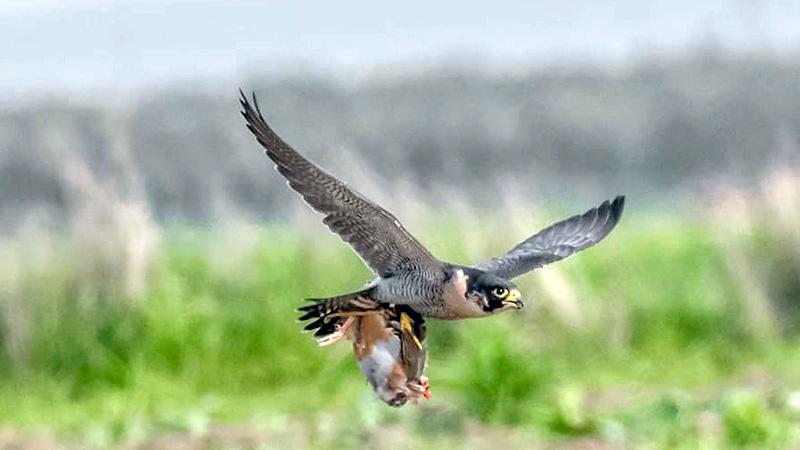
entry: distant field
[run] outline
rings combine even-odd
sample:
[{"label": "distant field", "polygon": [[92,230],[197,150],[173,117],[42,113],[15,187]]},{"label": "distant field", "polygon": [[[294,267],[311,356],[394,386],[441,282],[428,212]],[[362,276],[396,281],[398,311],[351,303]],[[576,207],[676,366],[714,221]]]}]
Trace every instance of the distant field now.
[{"label": "distant field", "polygon": [[[722,234],[711,220],[637,215],[630,208],[617,231],[595,248],[519,280],[528,308],[481,321],[429,322],[431,400],[421,407],[387,408],[376,400],[356,368],[348,343],[319,349],[309,335],[301,334],[293,310],[306,298],[355,290],[371,277],[358,258],[319,227],[306,234],[281,227],[162,230],[145,265],[143,289],[129,279],[123,249],[94,246],[68,236],[24,237],[3,243],[0,380],[0,445],[148,448],[437,448],[454,445],[472,448],[630,448],[721,448],[725,447],[778,448],[800,445],[800,341],[797,336],[800,266],[794,241],[756,222],[745,236]],[[529,221],[505,231],[500,217],[459,226],[454,219],[422,224],[420,236],[442,259],[466,263],[497,253],[545,223]]]}]

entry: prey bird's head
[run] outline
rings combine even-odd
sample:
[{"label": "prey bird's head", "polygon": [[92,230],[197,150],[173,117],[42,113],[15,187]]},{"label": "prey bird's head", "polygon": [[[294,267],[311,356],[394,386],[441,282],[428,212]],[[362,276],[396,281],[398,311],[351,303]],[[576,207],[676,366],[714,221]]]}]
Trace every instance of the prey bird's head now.
[{"label": "prey bird's head", "polygon": [[466,298],[470,301],[475,301],[485,314],[495,314],[510,309],[522,309],[524,306],[520,293],[515,284],[510,281],[490,273],[479,271],[471,272],[467,286]]}]

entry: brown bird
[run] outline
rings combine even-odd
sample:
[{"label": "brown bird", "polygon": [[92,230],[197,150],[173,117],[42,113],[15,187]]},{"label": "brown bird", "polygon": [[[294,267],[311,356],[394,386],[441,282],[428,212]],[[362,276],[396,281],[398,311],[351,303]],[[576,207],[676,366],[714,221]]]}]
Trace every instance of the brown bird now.
[{"label": "brown bird", "polygon": [[[489,316],[510,309],[520,309],[524,306],[520,292],[511,280],[534,269],[565,258],[576,252],[591,247],[609,234],[619,221],[624,207],[624,196],[619,196],[585,212],[549,226],[525,240],[504,254],[491,260],[469,266],[440,261],[406,231],[397,218],[302,156],[278,136],[265,121],[254,94],[251,104],[240,89],[240,101],[246,124],[290,186],[315,210],[324,215],[323,224],[350,245],[377,277],[362,290],[330,298],[320,299],[299,309],[303,314],[299,320],[312,320],[304,329],[316,331],[314,335],[323,346],[336,342],[356,324],[365,325],[364,320],[349,320],[353,317],[366,317],[366,313],[404,306],[422,316],[417,320],[400,322],[400,331],[423,355],[425,351],[413,326],[426,317],[441,319],[459,319]],[[403,354],[391,350],[388,355]],[[368,344],[370,338],[361,338]]]},{"label": "brown bird", "polygon": [[406,306],[399,305],[346,318],[352,324],[345,324],[347,338],[353,342],[353,348],[360,370],[381,400],[392,406],[402,406],[408,401],[416,405],[422,397],[430,399],[430,394],[428,378],[423,375],[427,357],[427,350],[425,346],[425,324],[420,315]]}]

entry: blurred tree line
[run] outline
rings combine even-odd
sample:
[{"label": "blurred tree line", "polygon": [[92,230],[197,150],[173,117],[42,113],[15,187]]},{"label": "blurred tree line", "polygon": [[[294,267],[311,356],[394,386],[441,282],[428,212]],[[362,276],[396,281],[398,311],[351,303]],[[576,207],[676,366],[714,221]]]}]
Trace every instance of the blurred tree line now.
[{"label": "blurred tree line", "polygon": [[[523,195],[542,193],[575,196],[601,190],[603,197],[616,192],[636,193],[654,201],[721,180],[749,184],[771,167],[800,160],[800,60],[768,55],[734,56],[712,51],[679,57],[649,57],[623,69],[574,64],[505,73],[484,71],[479,67],[443,67],[400,76],[385,74],[349,86],[319,77],[299,76],[275,79],[254,76],[241,87],[257,92],[265,117],[286,140],[314,160],[364,191],[378,185],[434,192],[443,187],[465,190],[468,203],[479,206],[491,201],[509,182]],[[138,95],[131,103],[98,98],[80,103],[58,95],[0,109],[0,218],[4,229],[14,228],[33,212],[41,212],[55,223],[71,218],[76,207],[74,184],[67,175],[71,167],[86,167],[101,184],[125,198],[144,201],[159,221],[206,221],[232,215],[251,219],[276,218],[294,208],[281,179],[273,173],[239,117],[234,83],[228,92],[193,91],[190,86]]]}]

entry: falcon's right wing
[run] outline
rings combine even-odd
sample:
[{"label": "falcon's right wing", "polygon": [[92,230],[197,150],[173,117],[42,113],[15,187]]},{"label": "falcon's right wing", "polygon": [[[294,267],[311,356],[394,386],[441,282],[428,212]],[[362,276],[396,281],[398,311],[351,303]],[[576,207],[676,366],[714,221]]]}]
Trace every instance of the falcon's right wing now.
[{"label": "falcon's right wing", "polygon": [[274,162],[279,173],[287,179],[290,187],[299,193],[313,209],[324,214],[323,223],[356,251],[365,263],[378,275],[385,278],[402,271],[423,270],[433,274],[440,265],[439,261],[410,234],[392,214],[364,197],[302,156],[275,134],[263,118],[254,94],[252,105],[240,89],[242,113],[250,130],[265,149],[268,157]]}]

